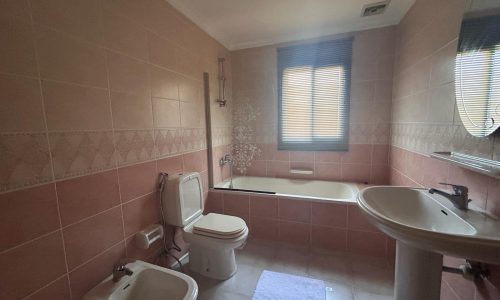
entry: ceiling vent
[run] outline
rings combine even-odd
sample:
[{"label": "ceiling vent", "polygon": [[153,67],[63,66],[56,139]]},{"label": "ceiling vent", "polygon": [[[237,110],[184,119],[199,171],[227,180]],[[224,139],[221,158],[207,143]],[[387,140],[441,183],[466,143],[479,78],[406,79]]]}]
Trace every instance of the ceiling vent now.
[{"label": "ceiling vent", "polygon": [[365,5],[363,8],[361,16],[364,17],[378,15],[383,14],[389,4],[390,0],[386,1],[384,1]]}]

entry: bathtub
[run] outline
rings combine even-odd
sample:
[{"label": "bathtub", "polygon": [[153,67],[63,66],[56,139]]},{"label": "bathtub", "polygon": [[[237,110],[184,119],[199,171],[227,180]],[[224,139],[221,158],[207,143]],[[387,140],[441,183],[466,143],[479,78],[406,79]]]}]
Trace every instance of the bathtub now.
[{"label": "bathtub", "polygon": [[248,192],[274,194],[281,196],[304,198],[320,201],[327,201],[348,202],[355,203],[357,194],[359,190],[356,184],[339,182],[314,180],[285,179],[279,178],[258,177],[244,176],[242,177],[233,177],[233,189],[229,188],[230,183],[229,179],[218,184],[214,188],[217,190],[231,190],[244,192]]},{"label": "bathtub", "polygon": [[229,180],[219,183],[209,191],[205,209],[205,213],[217,213],[236,216],[242,218],[247,224],[249,228],[249,235],[253,238],[281,242],[314,248],[325,249],[331,251],[352,253],[356,255],[365,255],[393,260],[395,256],[395,242],[373,226],[369,224],[356,204],[356,196],[363,185],[330,181],[288,179],[260,177],[233,177],[233,189],[229,189]]}]

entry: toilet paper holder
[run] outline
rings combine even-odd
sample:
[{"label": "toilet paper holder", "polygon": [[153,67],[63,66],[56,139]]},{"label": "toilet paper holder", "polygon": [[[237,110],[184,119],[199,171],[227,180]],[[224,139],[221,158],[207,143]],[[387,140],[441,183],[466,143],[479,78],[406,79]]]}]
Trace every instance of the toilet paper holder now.
[{"label": "toilet paper holder", "polygon": [[153,224],[142,230],[135,235],[135,243],[138,248],[143,249],[147,249],[156,241],[164,237],[164,231],[162,225],[158,224]]}]

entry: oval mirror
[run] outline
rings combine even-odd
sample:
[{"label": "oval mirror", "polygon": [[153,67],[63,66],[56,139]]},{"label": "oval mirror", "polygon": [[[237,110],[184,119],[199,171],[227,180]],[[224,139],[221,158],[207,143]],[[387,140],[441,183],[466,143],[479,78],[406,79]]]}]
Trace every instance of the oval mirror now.
[{"label": "oval mirror", "polygon": [[455,65],[455,86],[457,106],[463,124],[470,134],[479,137],[485,137],[496,131],[500,126],[500,0],[473,0],[462,22]]}]

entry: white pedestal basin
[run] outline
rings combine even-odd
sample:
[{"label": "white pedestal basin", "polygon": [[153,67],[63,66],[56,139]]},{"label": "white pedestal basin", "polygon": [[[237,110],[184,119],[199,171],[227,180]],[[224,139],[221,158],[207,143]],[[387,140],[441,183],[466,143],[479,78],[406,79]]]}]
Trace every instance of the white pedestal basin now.
[{"label": "white pedestal basin", "polygon": [[196,282],[190,277],[182,273],[171,270],[141,261],[136,261],[125,266],[134,273],[130,276],[125,276],[115,283],[111,275],[87,293],[83,299],[88,300],[162,300],[168,299],[171,300],[195,300],[198,293],[198,288]]},{"label": "white pedestal basin", "polygon": [[416,300],[425,299],[430,300],[439,299],[442,264],[442,255],[448,255],[497,264],[500,264],[500,222],[496,219],[491,217],[472,205],[468,211],[457,210],[444,196],[432,195],[425,189],[415,189],[406,187],[378,186],[365,189],[358,194],[358,204],[371,222],[382,231],[397,240],[395,295],[395,300]]}]

